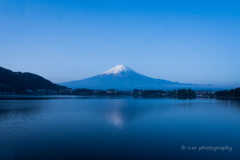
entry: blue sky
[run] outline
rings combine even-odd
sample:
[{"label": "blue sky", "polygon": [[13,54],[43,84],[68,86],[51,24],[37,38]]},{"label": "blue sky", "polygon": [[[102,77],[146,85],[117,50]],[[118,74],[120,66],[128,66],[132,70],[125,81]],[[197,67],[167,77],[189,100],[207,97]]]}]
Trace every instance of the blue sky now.
[{"label": "blue sky", "polygon": [[56,83],[82,79],[101,73],[119,64],[124,64],[136,71],[150,77],[186,83],[226,85],[240,87],[240,76],[239,72],[240,64],[240,1],[190,0],[162,1],[158,0],[154,1],[150,0],[146,1],[116,0],[112,1],[98,0],[79,1],[75,0],[0,0],[0,66],[16,71],[29,72],[38,74]]}]

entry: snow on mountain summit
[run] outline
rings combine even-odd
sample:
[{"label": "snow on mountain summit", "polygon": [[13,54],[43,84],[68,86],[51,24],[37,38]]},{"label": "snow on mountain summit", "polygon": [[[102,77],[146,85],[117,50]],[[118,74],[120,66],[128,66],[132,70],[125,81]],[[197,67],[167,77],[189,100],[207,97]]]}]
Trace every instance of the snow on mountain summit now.
[{"label": "snow on mountain summit", "polygon": [[133,71],[128,67],[124,65],[118,65],[113,68],[103,73],[104,74],[120,74],[125,72],[126,73],[135,72]]}]

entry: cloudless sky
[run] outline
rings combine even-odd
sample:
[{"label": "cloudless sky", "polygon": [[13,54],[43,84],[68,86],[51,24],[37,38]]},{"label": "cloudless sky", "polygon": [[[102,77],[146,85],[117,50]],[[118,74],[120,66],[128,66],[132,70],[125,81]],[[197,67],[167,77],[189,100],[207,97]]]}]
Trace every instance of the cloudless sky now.
[{"label": "cloudless sky", "polygon": [[74,80],[78,80],[99,74],[119,64],[124,64],[136,71],[150,77],[164,79],[176,82],[187,83],[224,85],[240,87],[240,1],[234,0],[171,0],[108,0],[0,0],[0,66],[14,71],[29,72],[35,73],[44,77],[56,83],[64,82]]}]

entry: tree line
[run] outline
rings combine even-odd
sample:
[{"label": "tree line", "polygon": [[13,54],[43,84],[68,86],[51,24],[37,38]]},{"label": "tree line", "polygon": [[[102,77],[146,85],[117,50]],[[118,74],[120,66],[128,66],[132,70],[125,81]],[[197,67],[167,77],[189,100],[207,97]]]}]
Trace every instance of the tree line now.
[{"label": "tree line", "polygon": [[240,97],[240,88],[239,87],[234,89],[229,90],[225,90],[217,91],[215,93],[217,97]]},{"label": "tree line", "polygon": [[182,89],[178,89],[177,93],[178,97],[196,97],[196,92],[189,88],[190,89],[186,89],[184,88]]}]

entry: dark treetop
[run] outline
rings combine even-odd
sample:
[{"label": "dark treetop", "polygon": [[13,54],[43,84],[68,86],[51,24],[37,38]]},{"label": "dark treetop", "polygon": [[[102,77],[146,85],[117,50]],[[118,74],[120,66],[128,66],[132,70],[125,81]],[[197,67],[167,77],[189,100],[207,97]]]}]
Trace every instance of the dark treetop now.
[{"label": "dark treetop", "polygon": [[234,89],[228,90],[223,90],[215,92],[216,96],[219,97],[240,97],[240,88],[239,87]]}]

